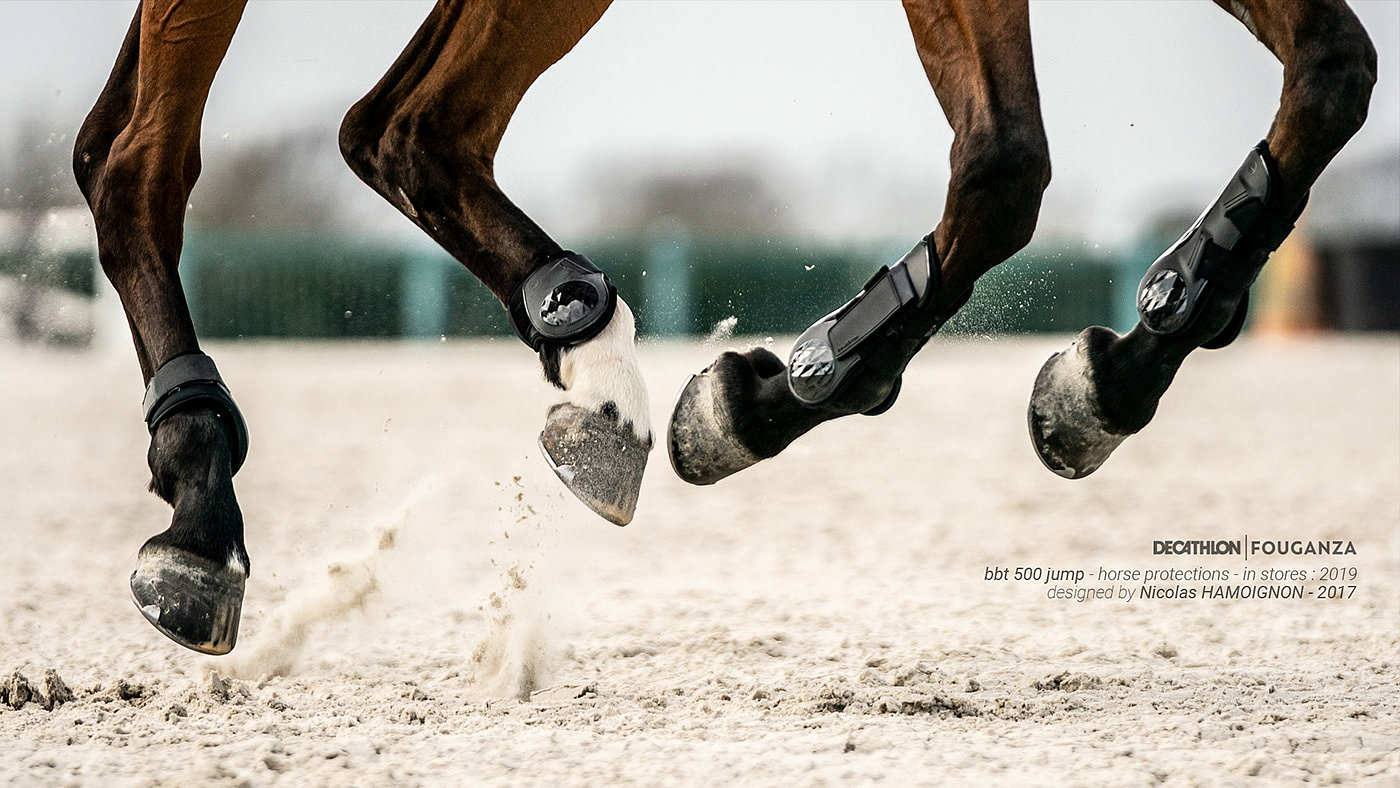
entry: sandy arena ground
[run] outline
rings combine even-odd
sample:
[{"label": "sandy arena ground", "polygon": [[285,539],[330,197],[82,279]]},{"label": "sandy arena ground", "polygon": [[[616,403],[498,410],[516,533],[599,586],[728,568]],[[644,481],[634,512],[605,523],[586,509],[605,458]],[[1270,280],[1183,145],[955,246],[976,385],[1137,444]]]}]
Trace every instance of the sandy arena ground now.
[{"label": "sandy arena ground", "polygon": [[[635,522],[621,530],[588,513],[549,473],[534,444],[551,393],[516,342],[212,346],[254,429],[251,456],[237,480],[253,562],[239,646],[228,659],[205,658],[169,643],[138,616],[125,587],[137,547],[168,522],[168,510],[148,493],[139,381],[131,354],[0,348],[0,681],[0,783],[125,785],[587,783],[798,785],[937,783],[1131,785],[1326,783],[1397,784],[1400,760],[1400,338],[1258,341],[1192,357],[1147,433],[1131,439],[1096,476],[1070,483],[1041,468],[1024,433],[1025,401],[1039,364],[1067,339],[939,340],[911,368],[900,404],[888,415],[824,425],[781,457],[707,489],[679,483],[660,448],[654,453]],[[1306,569],[1311,594],[1322,566],[1356,567],[1354,597],[1338,600],[1048,600],[1045,582],[986,581],[987,567],[1086,570],[1081,587],[1099,587],[1097,569]],[[1351,540],[1355,556],[1295,558],[1152,556],[1152,539],[1243,539]],[[682,382],[721,347],[647,343],[642,349],[659,429]]]}]

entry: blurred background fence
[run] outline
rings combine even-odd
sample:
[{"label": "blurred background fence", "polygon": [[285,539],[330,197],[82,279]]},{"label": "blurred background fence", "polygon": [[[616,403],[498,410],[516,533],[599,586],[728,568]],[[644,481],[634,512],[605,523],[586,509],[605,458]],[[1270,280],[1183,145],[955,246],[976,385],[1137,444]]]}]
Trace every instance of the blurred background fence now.
[{"label": "blurred background fence", "polygon": [[[359,220],[356,198],[380,212],[392,210],[356,182],[345,197],[324,174],[342,172],[332,134],[308,133],[260,141],[210,167],[191,202],[180,269],[196,327],[207,338],[368,338],[509,335],[504,310],[467,270],[394,214],[393,230]],[[889,240],[889,231],[850,238],[822,233],[818,217],[786,213],[782,180],[749,161],[735,159],[708,167],[619,171],[578,209],[596,211],[595,222],[565,237],[608,272],[637,315],[640,334],[657,337],[705,336],[722,323],[741,336],[795,334],[851,298],[879,267],[897,262],[918,236]],[[1250,330],[1400,330],[1400,147],[1326,171],[1296,232],[1274,256],[1254,293]],[[0,158],[0,195],[0,338],[79,346],[101,332],[126,339],[125,321],[115,308],[93,309],[97,294],[112,295],[97,266],[90,216],[72,182],[64,140],[38,130],[8,165]],[[1143,270],[1191,224],[1200,205],[1165,201],[1121,240],[1099,244],[1070,222],[1047,220],[1032,245],[985,276],[945,332],[984,335],[1042,332],[1072,333],[1092,324],[1127,331],[1136,321],[1134,294]]]},{"label": "blurred background fence", "polygon": [[[501,304],[464,267],[427,241],[360,237],[344,232],[293,229],[189,230],[180,270],[197,329],[206,338],[363,338],[503,336],[511,333]],[[896,262],[908,247],[892,243],[809,244],[779,237],[735,237],[676,231],[600,237],[578,243],[575,249],[601,264],[636,313],[640,335],[655,337],[705,336],[731,317],[732,332],[742,335],[796,334],[852,296],[880,266]],[[1179,231],[1165,225],[1115,253],[1102,253],[1083,243],[1038,242],[984,276],[969,303],[944,330],[953,334],[1071,333],[1093,324],[1127,331],[1136,321],[1133,295],[1142,272]],[[1273,330],[1400,330],[1400,238],[1354,233],[1295,237],[1270,261],[1256,293],[1250,324]],[[57,344],[84,344],[93,332],[92,302],[99,288],[106,290],[91,246],[13,245],[0,246],[0,333]]]},{"label": "blurred background fence", "polygon": [[[466,269],[435,247],[360,239],[324,233],[288,231],[249,233],[207,232],[188,233],[181,271],[197,327],[206,337],[417,337],[507,335],[510,329],[499,303]],[[850,298],[881,265],[893,263],[906,249],[887,245],[807,245],[774,238],[700,237],[678,232],[600,239],[578,244],[578,250],[603,266],[637,314],[639,334],[650,336],[704,336],[729,317],[740,334],[793,334]],[[1115,305],[1116,285],[1129,279],[1136,285],[1138,262],[1101,258],[1078,252],[1032,248],[992,272],[948,330],[989,334],[1076,330],[1090,324],[1117,325],[1123,321]]]}]

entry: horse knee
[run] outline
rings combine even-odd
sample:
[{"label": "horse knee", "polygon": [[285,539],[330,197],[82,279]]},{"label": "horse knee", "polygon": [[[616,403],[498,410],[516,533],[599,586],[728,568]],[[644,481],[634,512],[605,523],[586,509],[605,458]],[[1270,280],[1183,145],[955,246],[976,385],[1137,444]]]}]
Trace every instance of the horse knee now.
[{"label": "horse knee", "polygon": [[[366,97],[349,110],[343,120],[339,132],[339,146],[343,157],[349,167],[361,180],[382,192],[401,189],[409,185],[407,173],[413,159],[423,154],[427,140],[419,132],[412,114],[395,107],[387,107],[371,97]],[[394,195],[386,194],[395,203]]]}]

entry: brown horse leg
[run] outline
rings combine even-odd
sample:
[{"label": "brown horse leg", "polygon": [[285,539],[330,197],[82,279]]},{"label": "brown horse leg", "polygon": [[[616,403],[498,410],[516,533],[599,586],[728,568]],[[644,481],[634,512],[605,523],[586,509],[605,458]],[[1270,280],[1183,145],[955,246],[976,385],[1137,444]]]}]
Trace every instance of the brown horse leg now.
[{"label": "brown horse leg", "polygon": [[[1083,332],[1070,349],[1051,358],[1041,371],[1032,394],[1029,417],[1033,445],[1048,468],[1063,476],[1076,479],[1094,471],[1127,436],[1145,428],[1186,356],[1198,347],[1217,348],[1230,343],[1245,317],[1249,280],[1230,287],[1220,284],[1205,292],[1186,328],[1169,333],[1153,333],[1142,322],[1123,337],[1103,327],[1092,327]],[[1215,0],[1239,19],[1283,62],[1284,82],[1280,107],[1267,136],[1262,161],[1270,172],[1266,211],[1280,218],[1281,232],[1285,232],[1319,174],[1364,122],[1376,71],[1376,54],[1362,26],[1342,0]],[[1270,243],[1246,243],[1229,257],[1250,279],[1250,260],[1259,266],[1282,236],[1274,229]],[[1142,300],[1151,304],[1156,297],[1145,279]]]},{"label": "brown horse leg", "polygon": [[539,260],[562,250],[500,191],[494,181],[494,156],[509,121],[523,95],[539,75],[569,51],[603,14],[610,1],[440,0],[388,73],[347,115],[341,127],[341,148],[354,172],[456,257],[504,302]]},{"label": "brown horse leg", "polygon": [[933,234],[941,262],[944,286],[939,309],[955,307],[979,277],[1024,247],[1033,236],[1043,192],[1050,180],[1050,164],[1033,65],[1027,0],[905,0],[904,4],[926,74],[955,133],[951,154],[952,173],[943,217]]},{"label": "brown horse leg", "polygon": [[[199,172],[199,126],[209,87],[242,14],[243,0],[143,0],[108,82],[77,137],[74,155],[75,175],[94,215],[101,264],[126,309],[144,379],[148,382],[167,361],[199,352],[199,348],[177,272],[186,202]],[[240,458],[237,433],[231,428],[235,412],[205,396],[188,402],[156,424],[148,457],[153,476],[151,489],[175,509],[170,527],[143,545],[131,585],[138,605],[151,624],[184,646],[210,653],[226,653],[234,644],[248,560],[243,541],[243,525],[230,478]]]},{"label": "brown horse leg", "polygon": [[[602,15],[611,0],[441,0],[381,82],[348,112],[341,129],[341,150],[353,171],[458,259],[504,303],[537,266],[562,256],[563,250],[503,194],[494,180],[493,159],[509,120],[526,91],[539,75],[565,55]],[[597,337],[569,347],[546,346],[541,352],[547,378],[564,391],[569,405],[553,409],[541,442],[563,480],[591,508],[619,525],[630,520],[651,440],[646,393],[635,354],[633,317],[620,298],[611,320]],[[570,133],[564,122],[559,133]]]},{"label": "brown horse leg", "polygon": [[[819,423],[850,414],[883,412],[897,396],[902,370],[935,331],[965,302],[976,279],[1029,242],[1051,172],[1032,62],[1027,3],[992,0],[906,0],[905,7],[925,71],[956,135],[951,152],[952,173],[943,216],[932,235],[900,262],[919,282],[927,269],[932,286],[879,324],[879,329],[855,348],[858,360],[824,403],[800,399],[796,390],[816,378],[835,379],[844,363],[839,353],[822,353],[839,343],[834,340],[822,347],[825,318],[801,337],[788,364],[764,348],[725,353],[687,384],[677,402],[667,440],[673,467],[685,481],[707,485],[778,453]],[[876,278],[843,312],[847,321],[897,276],[892,272],[887,279]],[[815,337],[817,353],[808,353],[808,337]]]}]

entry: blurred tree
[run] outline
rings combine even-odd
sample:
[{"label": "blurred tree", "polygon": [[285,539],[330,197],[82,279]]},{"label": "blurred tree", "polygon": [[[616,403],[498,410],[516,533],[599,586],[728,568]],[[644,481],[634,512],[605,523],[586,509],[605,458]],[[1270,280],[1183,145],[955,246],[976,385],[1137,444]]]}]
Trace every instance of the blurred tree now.
[{"label": "blurred tree", "polygon": [[4,158],[0,160],[0,210],[33,212],[41,216],[50,208],[83,206],[83,199],[72,174],[71,159],[72,154],[71,129],[61,128],[54,120],[27,115],[16,122],[13,136],[3,141]]},{"label": "blurred tree", "polygon": [[91,336],[90,314],[62,290],[90,297],[94,292],[95,253],[89,248],[75,248],[60,236],[50,218],[83,206],[83,199],[71,173],[71,138],[68,130],[58,130],[56,120],[27,115],[15,122],[13,135],[4,139],[0,161],[0,295],[0,333],[11,333],[22,341],[85,343]]},{"label": "blurred tree", "polygon": [[659,226],[682,227],[689,232],[703,235],[734,236],[780,235],[794,230],[790,208],[779,195],[783,191],[762,167],[740,158],[680,167],[665,167],[643,164],[610,167],[594,175],[592,192],[598,201],[596,208],[602,230],[619,234],[642,234]]},{"label": "blurred tree", "polygon": [[187,221],[191,226],[214,229],[258,230],[277,229],[304,229],[327,230],[349,224],[341,209],[337,176],[346,171],[337,146],[337,132],[332,128],[307,127],[233,146],[221,140],[204,141],[204,170],[192,195]]}]

